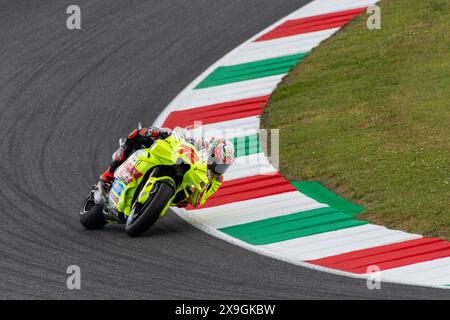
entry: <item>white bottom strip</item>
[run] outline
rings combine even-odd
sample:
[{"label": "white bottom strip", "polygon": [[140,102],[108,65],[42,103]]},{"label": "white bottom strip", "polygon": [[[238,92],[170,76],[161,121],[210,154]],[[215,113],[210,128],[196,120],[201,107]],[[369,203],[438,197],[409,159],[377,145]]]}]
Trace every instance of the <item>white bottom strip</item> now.
[{"label": "white bottom strip", "polygon": [[330,13],[371,6],[379,0],[315,0],[305,6],[288,17],[291,19],[306,18],[308,17]]},{"label": "white bottom strip", "polygon": [[308,52],[339,30],[339,28],[330,29],[308,33],[266,41],[251,42],[244,45],[240,51],[235,53],[224,61],[223,65],[233,65],[280,57]]},{"label": "white bottom strip", "polygon": [[271,94],[277,85],[286,74],[272,76],[251,80],[242,81],[234,83],[201,89],[196,89],[184,92],[173,101],[171,105],[171,111],[176,111],[211,105],[216,104],[269,95]]},{"label": "white bottom strip", "polygon": [[224,181],[232,180],[242,178],[265,174],[271,174],[277,172],[277,171],[269,162],[263,153],[259,153],[252,155],[241,157],[236,158],[235,162],[228,168],[224,175]]}]

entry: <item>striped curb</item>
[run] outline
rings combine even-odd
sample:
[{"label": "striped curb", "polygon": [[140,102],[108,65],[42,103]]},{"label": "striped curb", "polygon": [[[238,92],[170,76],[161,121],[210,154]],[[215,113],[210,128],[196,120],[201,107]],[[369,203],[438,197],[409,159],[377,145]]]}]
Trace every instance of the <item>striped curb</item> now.
[{"label": "striped curb", "polygon": [[378,0],[314,0],[261,32],[233,50],[205,71],[178,95],[159,116],[153,125],[170,127],[192,125],[194,121],[202,121],[204,130],[217,130],[224,133],[228,129],[240,129],[231,137],[227,135],[235,145],[236,161],[225,174],[223,186],[200,208],[172,209],[181,217],[196,227],[212,235],[255,252],[298,265],[327,272],[358,278],[370,278],[369,266],[379,267],[381,281],[405,284],[449,288],[450,278],[450,242],[385,228],[352,218],[364,209],[334,194],[316,182],[289,182],[281,176],[265,157],[258,135],[261,113],[270,96],[284,76],[310,51]]}]

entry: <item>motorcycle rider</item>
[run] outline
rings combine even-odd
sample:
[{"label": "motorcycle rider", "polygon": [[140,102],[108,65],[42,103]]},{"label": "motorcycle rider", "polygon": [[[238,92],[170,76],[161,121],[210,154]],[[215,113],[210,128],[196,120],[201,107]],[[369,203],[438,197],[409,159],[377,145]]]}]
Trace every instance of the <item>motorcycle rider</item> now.
[{"label": "motorcycle rider", "polygon": [[[131,154],[140,149],[151,147],[154,142],[160,139],[165,139],[171,135],[174,134],[192,144],[199,150],[206,150],[207,159],[208,175],[210,183],[202,198],[197,201],[196,206],[204,204],[208,198],[218,190],[223,180],[223,175],[226,170],[234,161],[234,145],[223,139],[213,137],[207,142],[201,137],[197,137],[189,130],[183,128],[177,127],[172,130],[168,128],[162,128],[154,127],[144,128],[140,125],[130,133],[126,139],[121,138],[119,148],[112,154],[112,161],[109,165],[106,171],[101,174],[97,187],[98,192],[94,197],[97,204],[105,204],[108,192],[114,179],[114,172]],[[178,207],[183,207],[187,206],[188,202],[184,202]]]}]

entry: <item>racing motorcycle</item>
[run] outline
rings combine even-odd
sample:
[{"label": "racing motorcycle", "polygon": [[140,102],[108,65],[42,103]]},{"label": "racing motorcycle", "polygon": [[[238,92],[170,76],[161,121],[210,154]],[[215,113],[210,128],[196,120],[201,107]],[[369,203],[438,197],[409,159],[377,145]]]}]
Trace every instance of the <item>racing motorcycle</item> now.
[{"label": "racing motorcycle", "polygon": [[157,140],[150,148],[137,150],[115,171],[114,179],[108,194],[105,205],[99,205],[95,198],[97,186],[93,187],[83,204],[79,215],[81,224],[87,229],[101,229],[106,223],[125,224],[125,233],[132,237],[139,236],[154,224],[158,218],[163,216],[170,206],[184,205],[188,204],[197,205],[209,185],[209,181],[207,173],[207,163],[202,152],[193,145],[181,138],[172,135],[163,140]]}]

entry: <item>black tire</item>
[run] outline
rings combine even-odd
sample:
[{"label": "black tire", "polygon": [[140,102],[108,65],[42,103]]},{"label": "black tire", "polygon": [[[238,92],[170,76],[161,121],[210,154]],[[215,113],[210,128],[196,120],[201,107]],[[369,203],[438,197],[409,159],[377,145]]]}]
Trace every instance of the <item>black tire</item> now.
[{"label": "black tire", "polygon": [[[140,209],[141,212],[137,218],[129,224],[128,222],[125,226],[125,231],[128,236],[133,237],[137,237],[143,233],[155,223],[164,208],[170,200],[174,193],[173,187],[164,182],[159,182],[155,187],[157,188],[156,192],[153,197],[148,200]],[[129,214],[133,214],[134,209],[133,211]]]},{"label": "black tire", "polygon": [[86,229],[92,230],[96,230],[102,228],[107,222],[104,217],[103,212],[103,207],[99,205],[93,203],[93,201],[89,198],[87,198],[81,209],[79,214],[80,222]]}]

